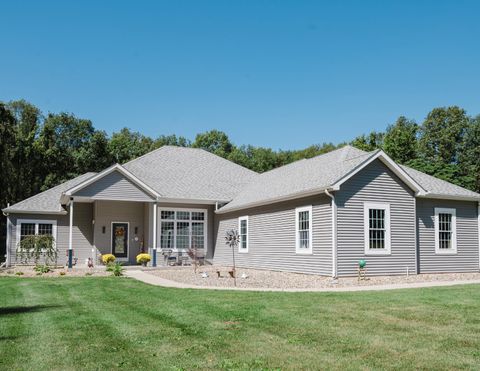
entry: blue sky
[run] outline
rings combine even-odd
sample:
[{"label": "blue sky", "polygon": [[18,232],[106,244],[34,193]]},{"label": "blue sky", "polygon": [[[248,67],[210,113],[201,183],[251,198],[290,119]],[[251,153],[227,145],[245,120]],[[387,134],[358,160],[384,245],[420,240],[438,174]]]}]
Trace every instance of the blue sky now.
[{"label": "blue sky", "polygon": [[421,121],[433,107],[458,104],[472,114],[480,114],[480,46],[480,1],[193,1],[45,1],[9,1],[2,4],[0,68],[0,100],[27,99],[46,112],[66,111],[92,120],[95,126],[110,133],[125,126],[151,136],[176,133],[192,139],[196,133],[215,128],[226,132],[235,144],[249,144],[286,149],[301,148],[314,143],[345,141],[372,130],[382,130],[400,115]]}]

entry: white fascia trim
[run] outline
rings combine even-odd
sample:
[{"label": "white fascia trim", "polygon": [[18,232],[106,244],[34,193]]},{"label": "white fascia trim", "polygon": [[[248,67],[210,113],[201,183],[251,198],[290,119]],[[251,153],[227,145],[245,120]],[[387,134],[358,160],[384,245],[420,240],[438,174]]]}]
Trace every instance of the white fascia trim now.
[{"label": "white fascia trim", "polygon": [[379,150],[372,155],[372,156],[368,158],[362,163],[335,183],[333,184],[332,189],[338,191],[341,185],[351,178],[371,163],[377,159],[381,160],[386,166],[418,195],[422,195],[427,193],[427,191],[411,177],[399,166],[384,152],[381,150]]},{"label": "white fascia trim", "polygon": [[[238,252],[241,253],[248,253],[249,249],[249,220],[248,216],[243,216],[238,218],[238,230],[240,239],[238,248]],[[242,244],[241,223],[242,221],[246,221],[246,249],[242,249]]]},{"label": "white fascia trim", "polygon": [[[388,203],[364,202],[364,251],[365,255],[391,255],[391,229],[390,208],[390,204]],[[370,243],[369,234],[370,230],[369,221],[369,209],[376,209],[385,210],[385,249],[370,249]]]},{"label": "white fascia trim", "polygon": [[76,192],[95,182],[100,179],[109,174],[115,171],[119,171],[123,175],[155,198],[161,197],[161,195],[139,179],[119,164],[115,164],[83,182],[68,190],[63,194],[67,196],[72,196]]},{"label": "white fascia trim", "polygon": [[166,203],[185,204],[189,204],[210,205],[215,205],[218,203],[227,203],[231,201],[232,200],[220,200],[200,199],[178,198],[159,197],[157,200],[160,203]]},{"label": "white fascia trim", "polygon": [[[310,204],[309,206],[299,207],[295,209],[295,240],[296,254],[303,255],[313,255],[313,241],[312,239],[313,235],[312,230],[313,232],[312,219],[312,212],[313,208]],[[304,249],[300,248],[299,227],[299,212],[309,211],[309,249]]]},{"label": "white fascia trim", "polygon": [[[456,217],[456,208],[435,208],[434,213],[435,237],[435,254],[442,255],[453,255],[457,254],[457,240]],[[451,230],[452,234],[451,241],[451,249],[440,249],[439,244],[439,214],[441,213],[448,214],[452,214]]]},{"label": "white fascia trim", "polygon": [[428,193],[424,194],[420,194],[416,196],[419,198],[435,199],[448,200],[465,201],[469,201],[480,202],[480,196],[462,196],[450,195],[446,195],[431,193]]},{"label": "white fascia trim", "polygon": [[3,209],[2,211],[9,214],[31,214],[50,215],[66,215],[68,211],[52,211],[32,210],[18,210],[12,209],[6,208],[8,209]]},{"label": "white fascia trim", "polygon": [[307,191],[303,191],[288,195],[279,197],[271,198],[255,202],[249,203],[235,207],[224,209],[228,204],[219,209],[214,212],[217,214],[223,214],[255,207],[262,206],[285,201],[293,200],[310,196],[318,195],[320,193],[324,192],[326,189],[331,190],[331,187],[322,187],[320,188],[311,189]]}]

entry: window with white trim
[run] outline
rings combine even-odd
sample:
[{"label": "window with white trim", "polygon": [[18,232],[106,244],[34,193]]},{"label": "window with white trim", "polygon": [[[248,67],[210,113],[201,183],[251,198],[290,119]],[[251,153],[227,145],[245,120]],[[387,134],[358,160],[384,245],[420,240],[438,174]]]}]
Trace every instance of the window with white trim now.
[{"label": "window with white trim", "polygon": [[296,224],[295,228],[296,232],[296,254],[312,254],[312,206],[307,206],[305,207],[296,208],[295,212],[296,214],[295,222]]},{"label": "window with white trim", "polygon": [[238,228],[239,234],[239,252],[242,253],[247,253],[248,251],[248,216],[244,216],[239,218],[239,224]]},{"label": "window with white trim", "polygon": [[364,223],[365,245],[365,254],[370,255],[378,254],[379,255],[391,253],[390,231],[390,205],[385,203],[364,203]]},{"label": "window with white trim", "polygon": [[25,238],[32,235],[49,235],[56,239],[56,230],[57,224],[55,220],[35,220],[17,219],[17,242],[21,241]]},{"label": "window with white trim", "polygon": [[177,210],[163,209],[160,212],[160,247],[163,249],[170,249],[176,251],[184,251],[191,248],[204,249],[206,246],[207,210],[187,210],[181,209]]},{"label": "window with white trim", "polygon": [[457,252],[456,235],[456,209],[450,208],[435,208],[435,252],[438,254],[454,254]]}]

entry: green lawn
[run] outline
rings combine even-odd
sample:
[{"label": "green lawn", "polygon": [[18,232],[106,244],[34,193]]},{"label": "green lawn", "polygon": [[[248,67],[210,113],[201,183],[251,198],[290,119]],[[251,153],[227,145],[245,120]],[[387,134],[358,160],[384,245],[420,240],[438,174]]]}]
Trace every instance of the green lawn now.
[{"label": "green lawn", "polygon": [[219,369],[333,369],[480,369],[480,285],[381,292],[347,293],[264,293],[169,289],[149,286],[127,278],[8,278],[0,278],[0,369],[48,370],[138,368],[149,369]]}]

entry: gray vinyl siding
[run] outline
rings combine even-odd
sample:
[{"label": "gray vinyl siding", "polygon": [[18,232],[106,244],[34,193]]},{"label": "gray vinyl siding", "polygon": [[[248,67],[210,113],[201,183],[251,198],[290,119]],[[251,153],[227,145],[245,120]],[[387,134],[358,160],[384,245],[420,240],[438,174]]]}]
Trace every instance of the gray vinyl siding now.
[{"label": "gray vinyl siding", "polygon": [[[248,253],[239,253],[237,248],[235,252],[235,259],[238,266],[242,267],[325,275],[331,275],[332,271],[331,201],[324,195],[279,203],[228,214],[216,214],[215,219],[215,245],[214,264],[232,265],[232,250],[225,243],[225,232],[230,229],[238,230],[238,217],[248,216]],[[312,205],[312,255],[304,255],[296,254],[295,237],[295,208]]]},{"label": "gray vinyl siding", "polygon": [[[93,235],[92,224],[92,204],[84,203],[74,203],[73,233],[72,237],[74,253],[74,257],[77,258],[77,264],[81,265],[85,264],[85,260],[92,256]],[[11,235],[11,242],[9,247],[11,256],[11,264],[16,264],[17,230],[17,221],[21,219],[46,220],[57,220],[57,229],[56,244],[58,251],[58,265],[65,265],[67,261],[67,254],[69,238],[69,215],[52,215],[30,214],[10,214],[12,226]]]},{"label": "gray vinyl siding", "polygon": [[[338,276],[350,276],[358,274],[358,260],[363,259],[367,261],[367,275],[397,275],[406,274],[407,266],[411,274],[416,273],[415,216],[415,201],[412,191],[380,161],[376,160],[343,184],[336,194],[337,209],[337,252]],[[391,241],[391,255],[375,256],[365,255],[364,230],[364,202],[390,203]]]},{"label": "gray vinyl siding", "polygon": [[[95,201],[95,225],[94,229],[95,237],[95,244],[97,255],[104,254],[112,252],[112,243],[111,239],[112,229],[112,222],[122,222],[129,223],[129,236],[128,259],[129,263],[135,264],[136,255],[141,251],[141,243],[145,240],[144,229],[144,204],[140,202],[100,201]],[[136,227],[138,227],[138,234],[134,233]],[[105,227],[105,233],[103,233],[103,227]]]},{"label": "gray vinyl siding", "polygon": [[91,197],[100,200],[117,200],[122,201],[126,200],[131,201],[152,201],[153,198],[132,182],[117,171],[114,171],[75,193],[74,196]]},{"label": "gray vinyl siding", "polygon": [[[473,202],[427,199],[417,199],[418,237],[420,273],[449,272],[475,272],[479,271],[479,250],[478,227],[478,212],[477,203]],[[435,240],[434,209],[438,207],[443,208],[452,208],[456,209],[457,248],[457,254],[453,255],[440,255],[435,253]]]}]

